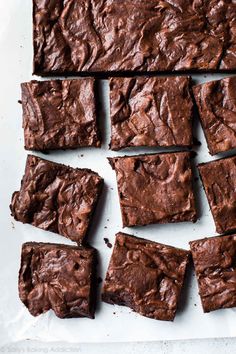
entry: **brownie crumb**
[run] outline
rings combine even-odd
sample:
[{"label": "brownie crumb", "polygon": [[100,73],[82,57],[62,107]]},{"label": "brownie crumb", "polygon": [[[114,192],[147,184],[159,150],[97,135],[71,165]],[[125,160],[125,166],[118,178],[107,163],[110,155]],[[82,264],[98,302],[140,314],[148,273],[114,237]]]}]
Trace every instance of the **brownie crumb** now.
[{"label": "brownie crumb", "polygon": [[195,158],[197,156],[197,152],[193,151],[190,152],[190,157],[193,158]]},{"label": "brownie crumb", "polygon": [[110,243],[108,238],[104,238],[104,241],[108,248],[112,248],[112,244]]},{"label": "brownie crumb", "polygon": [[17,101],[19,102],[17,103],[22,104],[22,101],[20,100]]},{"label": "brownie crumb", "polygon": [[196,146],[201,146],[201,143],[197,138],[193,137],[193,145]]},{"label": "brownie crumb", "polygon": [[97,283],[100,284],[103,280],[100,276],[97,278]]}]

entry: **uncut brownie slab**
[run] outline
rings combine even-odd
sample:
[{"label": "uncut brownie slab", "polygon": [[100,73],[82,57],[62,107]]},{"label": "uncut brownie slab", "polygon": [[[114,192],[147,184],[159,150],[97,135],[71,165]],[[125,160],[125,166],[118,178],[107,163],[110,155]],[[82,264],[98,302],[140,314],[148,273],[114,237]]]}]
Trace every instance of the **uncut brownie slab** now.
[{"label": "uncut brownie slab", "polygon": [[193,90],[198,109],[201,122],[208,146],[209,151],[211,155],[230,150],[236,147],[236,77],[232,77],[218,80],[194,86]]},{"label": "uncut brownie slab", "polygon": [[102,300],[111,304],[124,305],[129,307],[140,314],[154,319],[170,321],[174,320],[181,291],[183,284],[185,272],[188,262],[190,252],[180,249],[158,243],[139,238],[122,233],[116,234],[116,240],[102,291]]},{"label": "uncut brownie slab", "polygon": [[205,0],[201,1],[191,0],[175,0],[169,1],[151,0],[147,1],[137,0],[128,0],[124,3],[119,0],[85,0],[81,1],[65,0],[33,0],[33,17],[34,73],[42,75],[88,72],[92,73],[99,72],[150,71],[179,71],[192,70],[196,71],[217,70],[232,70],[236,68],[236,58],[234,54],[236,46],[236,5],[234,0]]},{"label": "uncut brownie slab", "polygon": [[29,242],[22,245],[21,266],[19,276],[19,297],[33,316],[37,316],[52,309],[58,317],[62,318],[77,317],[85,317],[94,318],[96,281],[95,277],[96,271],[95,271],[97,259],[95,249],[56,244]]},{"label": "uncut brownie slab", "polygon": [[192,114],[193,104],[190,92],[190,78],[186,77],[151,77],[138,77],[134,78],[114,78],[110,79],[110,104],[111,126],[111,142],[110,146],[112,150],[118,150],[126,147],[135,146],[191,146],[193,142],[192,139]]},{"label": "uncut brownie slab", "polygon": [[90,78],[76,80],[65,80],[35,81],[27,82],[21,84],[22,94],[23,122],[25,146],[26,150],[40,150],[61,149],[74,148],[88,146],[101,147],[100,135],[97,124],[96,114],[95,91],[95,81]]},{"label": "uncut brownie slab", "polygon": [[153,223],[165,223],[187,221],[195,222],[197,218],[195,203],[192,184],[192,173],[190,161],[190,152],[175,152],[170,153],[130,156],[109,158],[109,162],[116,173],[122,218],[124,227],[126,226],[145,225]]},{"label": "uncut brownie slab", "polygon": [[219,233],[223,233],[228,231],[232,231],[236,229],[236,155],[231,157],[217,160],[207,163],[200,164],[198,167],[203,184],[206,195],[209,203],[216,227],[216,231]]},{"label": "uncut brownie slab", "polygon": [[26,162],[25,173],[21,185],[21,189],[13,194],[12,201],[10,206],[12,214],[16,220],[33,225],[42,229],[58,233],[78,243],[82,242],[86,235],[103,185],[103,179],[96,173],[87,169],[72,168],[67,166],[42,159],[29,154]]},{"label": "uncut brownie slab", "polygon": [[235,307],[236,305],[236,267],[235,263],[236,255],[236,235],[231,235],[229,236],[221,236],[203,239],[190,242],[191,250],[199,288],[199,292],[201,299],[204,312],[209,312],[217,309]]}]

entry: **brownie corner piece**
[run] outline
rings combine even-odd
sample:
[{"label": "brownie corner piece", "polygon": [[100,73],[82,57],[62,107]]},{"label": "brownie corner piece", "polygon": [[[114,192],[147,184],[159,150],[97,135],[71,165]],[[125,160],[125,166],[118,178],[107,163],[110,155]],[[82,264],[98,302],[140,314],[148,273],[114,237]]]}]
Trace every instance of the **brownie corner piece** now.
[{"label": "brownie corner piece", "polygon": [[219,80],[212,81],[194,86],[193,91],[198,110],[201,123],[206,138],[209,151],[212,156],[219,153],[228,151],[236,147],[236,131],[235,127],[236,123],[236,77],[230,77]]},{"label": "brownie corner piece", "polygon": [[25,173],[21,185],[21,189],[13,194],[10,207],[13,217],[18,221],[30,224],[39,228],[57,233],[70,239],[80,244],[87,234],[97,202],[102,190],[103,180],[97,173],[87,169],[74,168],[46,160],[40,158],[32,155],[28,155],[25,168]]},{"label": "brownie corner piece", "polygon": [[41,151],[55,149],[71,149],[88,146],[101,147],[101,138],[96,115],[95,82],[93,78],[83,78],[81,79],[65,80],[29,81],[21,84],[22,98],[23,121],[25,149]]},{"label": "brownie corner piece", "polygon": [[190,77],[146,77],[124,78],[110,78],[110,106],[111,128],[111,137],[110,148],[113,150],[118,150],[129,147],[148,146],[155,146],[170,147],[175,146],[188,147],[193,144],[192,131],[192,122],[193,104],[190,92]]},{"label": "brownie corner piece", "polygon": [[95,249],[56,244],[44,243],[28,242],[22,245],[21,263],[18,286],[19,296],[21,300],[33,316],[37,316],[52,309],[59,318],[85,317],[94,318],[96,294],[96,268],[97,258]]},{"label": "brownie corner piece", "polygon": [[236,221],[235,217],[236,213],[236,202],[235,204],[236,196],[236,156],[229,157],[220,159],[205,163],[199,164],[198,168],[204,188],[215,224],[217,233],[223,233],[232,231],[236,230]]},{"label": "brownie corner piece", "polygon": [[201,239],[190,242],[190,246],[194,264],[194,266],[198,282],[199,292],[204,312],[210,312],[218,309],[236,307],[236,280],[235,276],[236,268],[235,264],[236,250],[236,235],[229,235],[227,236],[219,236]]},{"label": "brownie corner piece", "polygon": [[176,313],[184,280],[185,273],[189,258],[190,252],[122,233],[118,233],[104,283],[102,293],[102,300],[107,303],[127,306],[136,312],[144,316],[158,320],[173,321]]},{"label": "brownie corner piece", "polygon": [[177,152],[173,153],[169,153],[142,155],[119,157],[110,158],[109,160],[112,167],[116,172],[118,189],[123,226],[127,226],[144,225],[156,223],[165,223],[189,221],[195,222],[197,219],[197,214],[193,189],[193,179],[190,158],[190,152]]}]

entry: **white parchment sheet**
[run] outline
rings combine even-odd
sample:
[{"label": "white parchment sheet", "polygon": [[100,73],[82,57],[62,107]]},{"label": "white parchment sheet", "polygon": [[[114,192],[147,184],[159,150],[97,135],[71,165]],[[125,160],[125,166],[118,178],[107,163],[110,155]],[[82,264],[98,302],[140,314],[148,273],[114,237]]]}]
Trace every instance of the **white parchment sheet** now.
[{"label": "white parchment sheet", "polygon": [[[26,241],[35,241],[69,243],[66,238],[14,221],[10,214],[9,208],[12,192],[19,189],[27,154],[23,146],[23,131],[21,127],[21,107],[17,101],[20,97],[20,82],[32,80],[32,37],[31,0],[0,0],[0,145],[0,233],[1,237],[0,252],[0,345],[20,340],[31,339],[46,341],[87,342],[153,341],[158,340],[236,336],[236,309],[219,310],[208,314],[203,314],[193,271],[189,271],[183,293],[181,306],[173,323],[152,320],[134,313],[129,309],[99,302],[95,320],[85,319],[59,319],[51,312],[35,318],[30,315],[18,298],[17,281],[20,258],[21,244]],[[89,238],[92,245],[98,249],[100,256],[100,267],[99,274],[103,279],[112,250],[105,245],[103,238],[107,237],[113,245],[115,233],[122,230],[115,175],[105,157],[159,151],[161,149],[137,149],[116,153],[108,150],[108,143],[110,138],[108,85],[107,81],[100,81],[100,93],[104,108],[99,117],[103,128],[104,143],[102,149],[79,149],[72,151],[54,152],[42,157],[76,167],[86,167],[97,171],[105,180],[104,192],[97,210]],[[215,236],[215,226],[200,181],[196,181],[200,219],[196,224],[186,223],[150,226],[124,229],[125,232],[178,247],[188,248],[188,241],[208,236]],[[202,130],[197,122],[195,129],[195,134],[202,144],[197,150],[196,162],[204,162],[213,159],[208,153]],[[223,75],[194,75],[195,82],[201,82],[223,77]]]}]

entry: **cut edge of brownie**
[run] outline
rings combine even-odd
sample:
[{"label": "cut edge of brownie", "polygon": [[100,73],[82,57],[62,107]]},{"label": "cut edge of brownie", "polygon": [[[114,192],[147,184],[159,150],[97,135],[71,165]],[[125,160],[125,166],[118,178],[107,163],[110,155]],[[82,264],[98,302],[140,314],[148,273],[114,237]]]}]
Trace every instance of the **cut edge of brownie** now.
[{"label": "cut edge of brownie", "polygon": [[[130,308],[134,312],[145,317],[157,320],[168,321],[174,321],[179,305],[183,288],[190,259],[191,251],[168,245],[154,241],[132,235],[122,232],[118,232],[115,236],[116,240],[114,244],[112,254],[108,266],[105,279],[103,283],[101,298],[103,302],[113,305],[124,306]],[[166,247],[175,251],[179,251],[186,255],[186,262],[185,267],[182,278],[180,290],[177,297],[177,304],[175,309],[170,309],[166,308],[166,309],[159,308],[158,318],[150,314],[141,314],[135,310],[131,296],[126,295],[128,294],[123,294],[123,297],[108,291],[105,292],[104,288],[107,280],[106,279],[110,266],[116,245],[118,236],[128,238],[130,238],[137,241],[144,242],[148,244],[157,244],[161,246]]]},{"label": "cut edge of brownie", "polygon": [[[55,313],[51,307],[36,315],[30,311],[27,305],[27,301],[21,296],[20,285],[21,280],[23,277],[22,270],[24,265],[23,252],[25,248],[30,247],[35,248],[33,247],[38,247],[38,248],[47,246],[52,248],[65,249],[78,251],[82,250],[91,251],[92,262],[91,266],[90,283],[89,308],[87,314],[76,314],[76,316],[71,315],[59,316],[55,314],[58,318],[62,319],[77,318],[88,318],[93,319],[95,318],[95,314],[97,302],[97,283],[96,279],[97,273],[98,255],[98,251],[94,248],[87,244],[86,243],[86,247],[81,245],[70,245],[57,243],[28,241],[22,244],[21,249],[21,253],[20,268],[18,274],[18,293],[20,299],[31,315],[35,317],[45,313],[51,310]],[[25,281],[23,278],[23,283]]]}]

